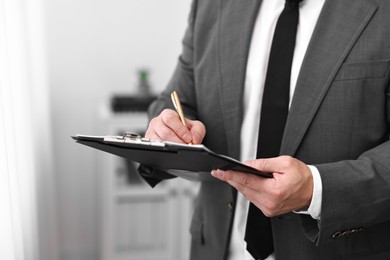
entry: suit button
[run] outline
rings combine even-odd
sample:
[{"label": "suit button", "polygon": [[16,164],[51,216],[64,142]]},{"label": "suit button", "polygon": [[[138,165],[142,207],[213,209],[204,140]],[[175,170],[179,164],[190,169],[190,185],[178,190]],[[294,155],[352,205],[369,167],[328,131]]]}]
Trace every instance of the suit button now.
[{"label": "suit button", "polygon": [[333,239],[341,238],[342,237],[353,234],[360,232],[365,230],[365,228],[361,228],[363,227],[359,228],[353,228],[348,230],[340,231],[335,232],[332,236]]},{"label": "suit button", "polygon": [[233,203],[232,202],[228,202],[227,205],[230,210],[234,209],[233,208]]},{"label": "suit button", "polygon": [[332,236],[332,239],[336,239],[342,237],[342,232],[340,231],[335,232]]},{"label": "suit button", "polygon": [[359,232],[358,228],[354,228],[350,230],[350,233],[353,234]]},{"label": "suit button", "polygon": [[365,228],[361,227],[359,228],[357,228],[357,232],[360,232],[365,231]]}]

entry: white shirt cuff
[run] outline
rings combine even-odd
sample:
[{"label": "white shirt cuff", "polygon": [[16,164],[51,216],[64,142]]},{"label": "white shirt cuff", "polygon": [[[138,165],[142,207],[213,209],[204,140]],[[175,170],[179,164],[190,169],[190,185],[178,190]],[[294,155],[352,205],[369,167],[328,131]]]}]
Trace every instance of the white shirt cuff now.
[{"label": "white shirt cuff", "polygon": [[319,171],[318,170],[315,166],[308,165],[311,171],[313,178],[313,192],[311,202],[308,209],[304,211],[293,211],[296,213],[301,214],[305,214],[310,215],[313,219],[320,220],[321,211],[322,199],[322,183]]}]

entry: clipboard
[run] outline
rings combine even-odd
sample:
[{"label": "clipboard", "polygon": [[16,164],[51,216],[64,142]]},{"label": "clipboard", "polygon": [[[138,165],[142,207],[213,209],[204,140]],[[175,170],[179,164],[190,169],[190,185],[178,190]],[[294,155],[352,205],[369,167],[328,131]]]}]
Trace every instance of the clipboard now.
[{"label": "clipboard", "polygon": [[76,135],[72,137],[76,142],[102,151],[122,157],[149,167],[165,170],[182,170],[197,173],[203,172],[208,173],[215,169],[240,171],[249,173],[268,178],[272,178],[272,174],[260,171],[244,164],[239,161],[227,156],[215,153],[203,145],[198,145],[184,144],[172,142],[151,140],[132,133],[126,133],[122,136],[104,136]]}]

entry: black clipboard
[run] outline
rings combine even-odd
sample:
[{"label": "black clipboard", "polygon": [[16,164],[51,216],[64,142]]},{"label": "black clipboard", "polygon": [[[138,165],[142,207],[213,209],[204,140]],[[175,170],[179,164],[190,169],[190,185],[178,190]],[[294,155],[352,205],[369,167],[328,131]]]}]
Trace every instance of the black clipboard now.
[{"label": "black clipboard", "polygon": [[265,173],[244,164],[239,161],[227,156],[218,154],[212,151],[203,145],[190,145],[171,142],[149,140],[133,133],[127,133],[122,136],[99,136],[77,135],[71,137],[78,143],[112,154],[122,157],[149,167],[165,170],[182,170],[192,172],[205,172],[210,173],[213,169],[229,170],[233,170],[245,172],[268,178],[272,177],[272,173]]}]

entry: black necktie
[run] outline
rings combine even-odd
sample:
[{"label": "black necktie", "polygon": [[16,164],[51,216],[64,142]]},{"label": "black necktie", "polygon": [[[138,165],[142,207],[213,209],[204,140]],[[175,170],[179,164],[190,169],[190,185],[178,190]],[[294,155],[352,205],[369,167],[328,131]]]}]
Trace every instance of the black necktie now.
[{"label": "black necktie", "polygon": [[[297,28],[299,17],[299,2],[302,0],[286,0],[285,6],[277,22],[273,38],[264,89],[262,104],[257,152],[257,158],[268,158],[278,156],[280,152],[280,147],[288,112],[289,100],[290,78]],[[255,259],[264,259],[274,251],[271,224],[269,218],[265,217],[261,211],[251,203],[250,204],[247,221],[245,240],[247,243],[247,249]]]}]

